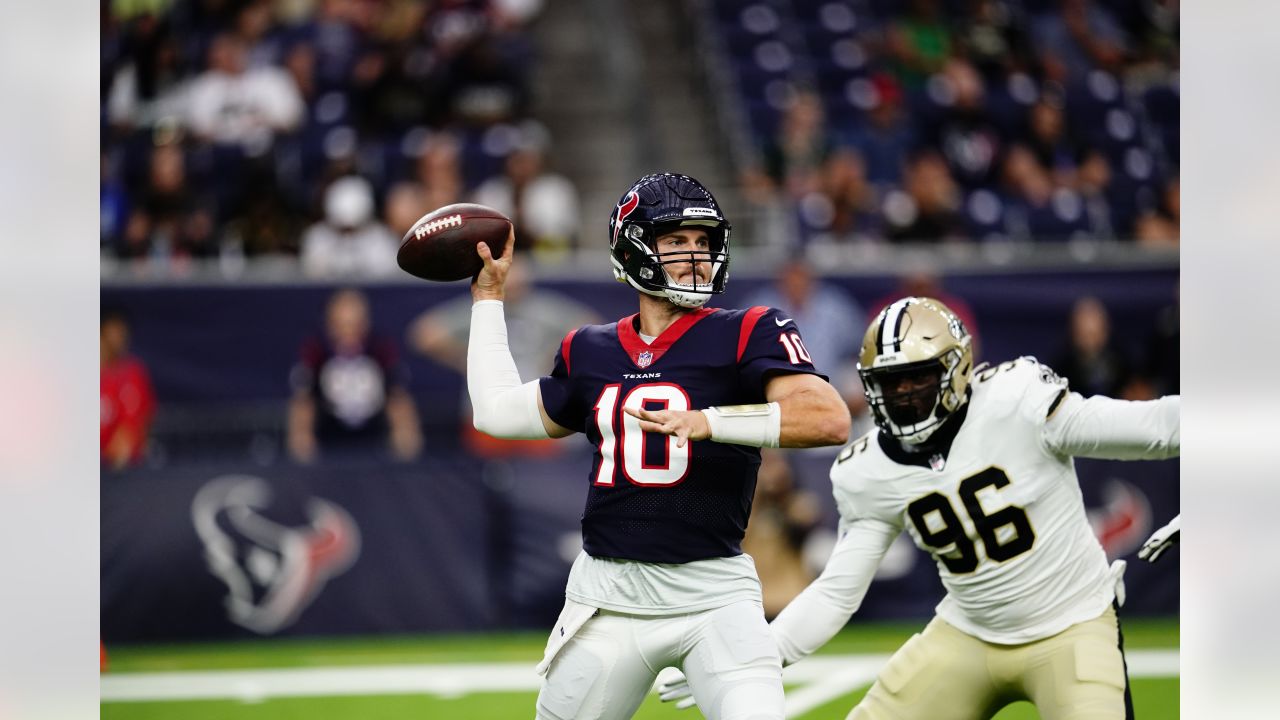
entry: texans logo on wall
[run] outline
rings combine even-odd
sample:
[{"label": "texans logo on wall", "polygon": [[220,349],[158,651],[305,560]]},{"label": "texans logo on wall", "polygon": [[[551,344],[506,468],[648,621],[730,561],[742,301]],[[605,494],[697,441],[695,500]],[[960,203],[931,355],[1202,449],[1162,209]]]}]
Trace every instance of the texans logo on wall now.
[{"label": "texans logo on wall", "polygon": [[191,509],[193,523],[205,549],[205,559],[210,571],[228,586],[226,604],[229,620],[259,634],[269,635],[289,627],[320,593],[328,580],[346,571],[359,556],[360,531],[349,513],[334,503],[315,496],[305,499],[306,524],[285,525],[269,517],[273,489],[264,479],[249,475],[226,475],[208,481],[195,496]]}]

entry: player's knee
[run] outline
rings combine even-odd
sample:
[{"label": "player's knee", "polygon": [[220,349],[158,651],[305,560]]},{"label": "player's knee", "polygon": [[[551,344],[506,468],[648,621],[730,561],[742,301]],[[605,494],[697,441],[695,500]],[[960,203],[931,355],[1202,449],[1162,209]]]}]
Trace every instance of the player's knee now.
[{"label": "player's knee", "polygon": [[783,720],[785,701],[780,683],[763,680],[756,680],[729,684],[723,687],[714,702],[714,713],[708,713],[708,717],[724,720]]}]

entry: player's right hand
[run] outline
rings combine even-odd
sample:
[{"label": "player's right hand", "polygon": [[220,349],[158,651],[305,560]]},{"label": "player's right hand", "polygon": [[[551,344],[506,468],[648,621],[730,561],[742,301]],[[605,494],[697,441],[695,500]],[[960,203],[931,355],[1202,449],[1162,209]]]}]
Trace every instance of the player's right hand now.
[{"label": "player's right hand", "polygon": [[696,703],[686,678],[680,670],[669,667],[660,672],[657,679],[659,695],[662,702],[676,702],[676,708],[682,710],[694,707]]},{"label": "player's right hand", "polygon": [[665,410],[646,410],[642,408],[623,407],[623,411],[640,421],[641,431],[677,437],[677,447],[683,448],[689,441],[708,440],[711,436],[711,429],[705,414],[699,410],[687,411]]},{"label": "player's right hand", "polygon": [[484,262],[484,266],[472,281],[471,288],[474,301],[485,300],[505,300],[505,281],[512,261],[514,238],[514,226],[510,230],[500,257],[495,259],[491,250],[485,242],[476,244],[477,253]]}]

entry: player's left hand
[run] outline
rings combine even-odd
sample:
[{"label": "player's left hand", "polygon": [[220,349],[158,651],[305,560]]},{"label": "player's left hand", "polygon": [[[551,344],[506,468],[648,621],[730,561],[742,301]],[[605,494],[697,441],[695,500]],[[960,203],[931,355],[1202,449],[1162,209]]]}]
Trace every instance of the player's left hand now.
[{"label": "player's left hand", "polygon": [[1180,541],[1180,514],[1168,523],[1151,535],[1138,552],[1138,557],[1152,563],[1156,562],[1165,551]]},{"label": "player's left hand", "polygon": [[676,708],[682,710],[695,706],[696,702],[692,695],[692,691],[685,677],[681,671],[675,668],[666,668],[658,676],[658,689],[660,700],[664,702],[676,702]]},{"label": "player's left hand", "polygon": [[635,409],[623,407],[625,412],[640,421],[640,426],[643,431],[663,434],[677,437],[677,447],[684,447],[688,441],[705,440],[711,438],[711,430],[705,414],[700,411],[680,411]]}]

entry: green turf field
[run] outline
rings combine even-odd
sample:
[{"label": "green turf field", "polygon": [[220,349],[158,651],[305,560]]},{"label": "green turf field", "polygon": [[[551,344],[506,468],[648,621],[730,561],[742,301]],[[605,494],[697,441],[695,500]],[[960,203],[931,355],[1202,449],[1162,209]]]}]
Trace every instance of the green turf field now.
[{"label": "green turf field", "polygon": [[[537,633],[332,640],[262,640],[233,643],[108,648],[111,666],[103,681],[103,720],[169,719],[200,720],[280,719],[319,720],[354,718],[381,720],[532,718],[537,679],[531,669],[540,657],[544,637]],[[1139,668],[1140,656],[1166,656],[1179,645],[1177,621],[1128,620],[1123,627],[1130,661],[1136,717],[1146,720],[1179,717],[1177,673]],[[923,624],[855,625],[831,641],[812,662],[840,665],[847,656],[890,653]],[[843,717],[867,689],[864,683],[794,716],[806,720]],[[652,695],[635,717],[644,720],[698,720],[696,711],[675,711]],[[116,701],[127,682],[143,683],[171,700]],[[1027,720],[1039,717],[1029,705],[1018,702],[995,716],[1001,720]],[[221,699],[178,699],[202,692],[232,694]],[[805,682],[788,685],[789,702],[806,692]],[[368,680],[373,690],[362,692],[358,683]],[[204,682],[212,682],[225,690],[209,691]],[[490,685],[489,689],[476,689],[475,683]],[[502,685],[510,677],[511,689]]]}]

